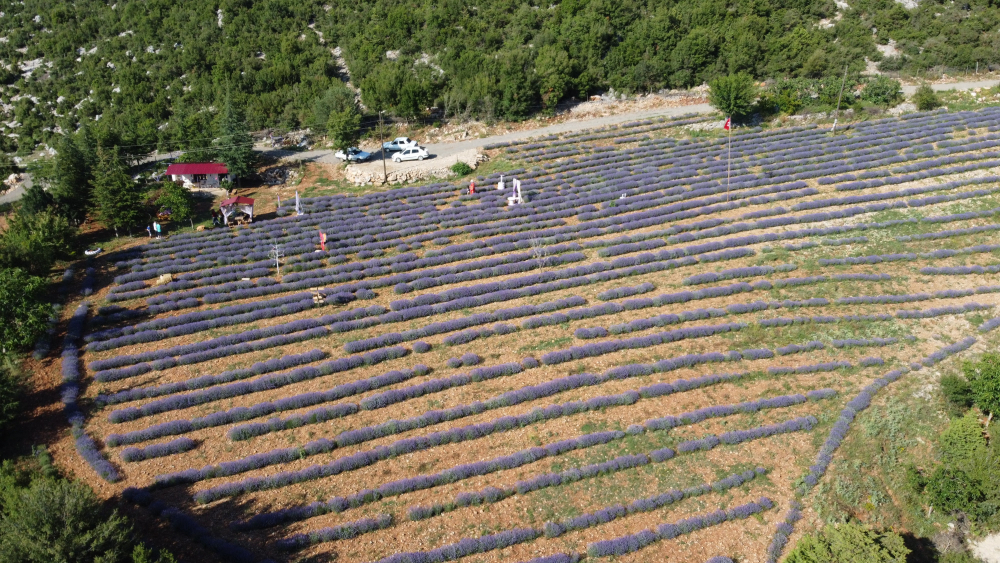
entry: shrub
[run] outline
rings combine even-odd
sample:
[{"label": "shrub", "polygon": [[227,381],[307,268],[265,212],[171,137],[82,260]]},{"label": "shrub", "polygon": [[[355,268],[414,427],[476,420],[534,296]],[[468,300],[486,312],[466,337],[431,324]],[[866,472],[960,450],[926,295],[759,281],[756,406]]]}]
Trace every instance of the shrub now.
[{"label": "shrub", "polygon": [[970,462],[977,456],[985,452],[987,444],[983,434],[983,430],[975,411],[969,411],[965,416],[952,420],[947,428],[940,436],[939,445],[944,463],[957,464]]},{"label": "shrub", "polygon": [[900,81],[879,75],[870,80],[864,87],[861,92],[861,99],[872,104],[883,107],[888,107],[896,104],[902,98]]},{"label": "shrub", "polygon": [[5,538],[0,544],[0,560],[30,563],[49,563],[55,561],[69,563],[120,560],[125,556],[131,533],[127,520],[114,511],[109,514],[101,508],[101,504],[92,491],[82,483],[48,479],[36,479],[29,487],[11,492],[3,499],[4,514],[0,522],[0,537]]},{"label": "shrub", "polygon": [[1000,413],[1000,354],[990,353],[984,355],[976,362],[968,362],[963,365],[963,371],[969,383],[974,396],[975,403],[984,411],[992,413]]},{"label": "shrub", "polygon": [[960,415],[967,409],[973,405],[975,400],[975,395],[970,384],[965,378],[955,375],[950,374],[942,376],[940,383],[942,391],[954,415]]},{"label": "shrub", "polygon": [[12,360],[5,358],[0,358],[0,435],[5,435],[6,426],[13,421],[19,412],[20,400],[24,388],[23,378],[17,366]]},{"label": "shrub", "polygon": [[470,174],[474,172],[474,169],[466,163],[459,161],[450,167],[450,170],[459,176],[465,176]]},{"label": "shrub", "polygon": [[985,497],[980,481],[963,468],[946,465],[942,465],[937,468],[928,479],[926,490],[932,503],[947,513],[959,511],[974,513],[974,509]]},{"label": "shrub", "polygon": [[930,85],[924,84],[919,87],[911,98],[911,100],[916,106],[919,111],[930,111],[936,109],[942,105],[941,101],[933,89]]},{"label": "shrub", "polygon": [[800,539],[784,561],[788,563],[810,563],[844,561],[850,561],[858,563],[905,563],[910,550],[905,547],[903,537],[891,531],[882,533],[852,522],[848,522],[836,526],[828,525],[819,533],[807,535]]}]

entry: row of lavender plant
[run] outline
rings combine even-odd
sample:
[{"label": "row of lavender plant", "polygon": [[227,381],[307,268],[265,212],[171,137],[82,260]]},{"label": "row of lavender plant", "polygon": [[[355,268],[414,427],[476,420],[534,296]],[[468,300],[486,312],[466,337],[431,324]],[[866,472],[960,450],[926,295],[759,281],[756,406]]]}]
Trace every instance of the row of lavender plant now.
[{"label": "row of lavender plant", "polygon": [[[332,440],[322,439],[311,442],[300,448],[284,448],[213,466],[208,466],[198,471],[190,470],[155,477],[160,487],[199,481],[216,476],[235,474],[301,457],[307,450],[312,455],[443,422],[552,395],[566,390],[595,385],[608,379],[588,374],[578,374],[505,393],[488,400],[441,411],[432,411],[416,417],[343,432]],[[441,445],[469,440],[554,418],[620,405],[633,404],[642,397],[660,396],[742,377],[746,374],[715,374],[690,380],[684,380],[609,396],[599,396],[583,401],[574,401],[537,408],[517,417],[502,417],[495,420],[412,438],[403,439],[355,456],[369,464],[393,455],[400,455]],[[231,439],[242,439],[274,430],[273,426],[286,426],[288,421],[270,422],[257,425],[236,426],[229,433]]]},{"label": "row of lavender plant", "polygon": [[[433,475],[395,481],[385,484],[374,490],[364,490],[346,497],[335,497],[324,503],[318,502],[259,515],[237,525],[242,529],[262,528],[305,519],[331,512],[339,512],[386,497],[438,486],[444,483],[522,466],[546,457],[581,447],[588,447],[621,439],[630,434],[642,433],[645,429],[660,430],[693,423],[715,416],[726,416],[740,412],[755,412],[763,408],[779,408],[805,401],[805,396],[794,398],[778,398],[715,408],[711,407],[683,415],[690,418],[668,417],[646,421],[643,426],[635,425],[625,432],[597,433],[559,442],[540,448],[533,448],[489,461],[462,465]],[[581,479],[603,472],[616,471],[671,459],[675,454],[674,450],[666,448],[644,455],[619,457],[608,462],[557,474],[545,474],[518,484],[514,490],[522,494],[561,483],[564,477],[568,480]],[[816,418],[808,416],[746,430],[730,432],[696,441],[682,442],[677,452],[685,453],[710,449],[722,443],[732,445],[773,435],[811,429],[816,423]],[[460,502],[466,505],[498,501],[514,493],[500,489],[488,488],[478,493],[469,493],[451,505],[441,505],[411,512],[411,516],[428,517],[456,508]],[[810,397],[816,400],[833,396],[832,390],[821,390]],[[581,444],[580,440],[598,434],[600,438]]]},{"label": "row of lavender plant", "polygon": [[109,394],[99,394],[94,401],[99,405],[104,406],[174,394],[186,391],[192,391],[221,384],[245,379],[295,367],[325,359],[328,354],[318,349],[314,349],[307,352],[274,358],[252,364],[247,368],[238,368],[224,371],[216,375],[206,375],[175,382],[146,387],[136,387]]},{"label": "row of lavender plant", "polygon": [[[359,367],[363,365],[373,365],[405,356],[409,351],[399,347],[370,352],[363,355],[329,361],[314,367],[308,366],[283,373],[266,375],[255,381],[239,382],[195,392],[187,396],[170,397],[153,406],[146,407],[147,411],[168,410],[185,407],[258,390],[272,389]],[[295,399],[289,402],[261,403],[253,409],[238,407],[189,420],[174,420],[143,429],[122,434],[109,434],[104,441],[110,446],[130,444],[181,433],[201,428],[213,427],[268,414],[283,405],[294,408]],[[399,371],[384,379],[380,377],[350,383],[334,391],[347,392],[356,389],[362,389],[367,385],[387,384],[386,380],[413,377],[416,371]],[[121,410],[123,418],[142,416],[144,411],[140,408]]]},{"label": "row of lavender plant", "polygon": [[[648,512],[682,499],[700,496],[712,491],[722,492],[744,484],[767,472],[763,467],[731,475],[715,482],[680,490],[672,490],[666,493],[634,501],[627,506],[616,505],[560,523],[546,522],[542,530],[532,530],[533,533],[522,533],[515,536],[527,542],[544,534],[547,537],[557,537],[568,530],[582,529],[596,525],[606,523],[629,514]],[[456,544],[428,552],[419,552],[395,555],[381,561],[447,561],[461,556],[495,549],[488,543],[473,543],[464,540]],[[289,549],[299,549],[306,546],[328,540],[316,534],[311,535],[299,534],[278,542],[280,546]],[[556,562],[565,559],[551,559]],[[535,561],[543,561],[555,556]],[[463,544],[468,547],[460,548]]]},{"label": "row of lavender plant", "polygon": [[724,511],[720,510],[684,519],[674,523],[665,523],[660,525],[654,530],[644,530],[638,533],[609,540],[598,541],[588,545],[587,553],[591,557],[606,557],[622,555],[637,551],[657,541],[671,539],[728,521],[745,519],[774,507],[774,502],[762,496],[759,500],[741,505]]},{"label": "row of lavender plant", "polygon": [[81,340],[90,304],[84,300],[74,312],[67,324],[67,328],[63,343],[63,350],[61,356],[61,372],[62,376],[61,397],[65,412],[70,424],[70,431],[77,451],[93,470],[106,481],[115,482],[121,479],[119,472],[102,454],[98,445],[84,428],[85,417],[79,406],[78,401],[81,390],[81,380],[79,350],[78,346]]},{"label": "row of lavender plant", "polygon": [[[517,494],[521,495],[541,489],[570,483],[600,475],[606,475],[656,462],[663,462],[674,457],[675,451],[669,447],[644,454],[624,455],[605,462],[592,464],[573,469],[539,475],[527,480],[518,481],[514,486],[505,488],[489,487],[477,492],[459,493],[452,502],[427,506],[413,506],[408,509],[408,518],[412,520],[424,519],[463,507],[497,502]],[[632,425],[626,430],[627,434],[636,435],[651,430],[668,430],[684,425],[697,423],[712,418],[730,416],[740,413],[749,413],[772,408],[783,408],[803,403],[808,399],[819,400],[835,396],[837,391],[830,389],[811,391],[807,395],[790,395],[744,402],[739,404],[707,407],[679,415],[647,420],[641,425]],[[656,396],[656,385],[644,389],[643,396]]]}]

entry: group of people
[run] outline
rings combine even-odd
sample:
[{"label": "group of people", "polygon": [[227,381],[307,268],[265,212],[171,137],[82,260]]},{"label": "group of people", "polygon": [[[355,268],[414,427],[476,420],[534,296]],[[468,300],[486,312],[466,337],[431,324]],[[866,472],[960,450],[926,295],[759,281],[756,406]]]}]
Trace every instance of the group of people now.
[{"label": "group of people", "polygon": [[[523,203],[523,198],[521,194],[521,181],[515,178],[511,181],[513,188],[512,196],[508,198],[508,204],[519,204]],[[501,191],[505,190],[506,187],[503,174],[501,175],[497,185],[497,190]],[[469,187],[468,194],[472,195],[476,193],[475,179],[471,179]]]},{"label": "group of people", "polygon": [[149,237],[152,238],[154,231],[156,234],[156,238],[161,238],[162,230],[162,225],[158,221],[154,221],[151,226],[147,225],[147,232]]}]

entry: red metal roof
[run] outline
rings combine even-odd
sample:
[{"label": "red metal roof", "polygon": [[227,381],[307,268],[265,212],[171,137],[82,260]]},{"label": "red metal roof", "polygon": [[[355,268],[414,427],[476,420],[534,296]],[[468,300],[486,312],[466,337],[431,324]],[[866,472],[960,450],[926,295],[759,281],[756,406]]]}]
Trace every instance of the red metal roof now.
[{"label": "red metal roof", "polygon": [[212,174],[228,174],[228,169],[224,164],[218,163],[175,163],[168,166],[166,173],[170,175]]},{"label": "red metal roof", "polygon": [[224,206],[236,204],[246,204],[253,205],[255,200],[251,198],[240,196],[225,200],[220,203],[220,206]]}]

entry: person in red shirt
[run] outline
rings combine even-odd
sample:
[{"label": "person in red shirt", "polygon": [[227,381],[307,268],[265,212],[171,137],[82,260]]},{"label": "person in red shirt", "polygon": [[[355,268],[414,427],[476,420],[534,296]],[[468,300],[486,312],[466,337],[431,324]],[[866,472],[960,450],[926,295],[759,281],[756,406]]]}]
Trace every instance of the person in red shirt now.
[{"label": "person in red shirt", "polygon": [[475,183],[474,179],[470,181],[469,194],[475,194]]}]

